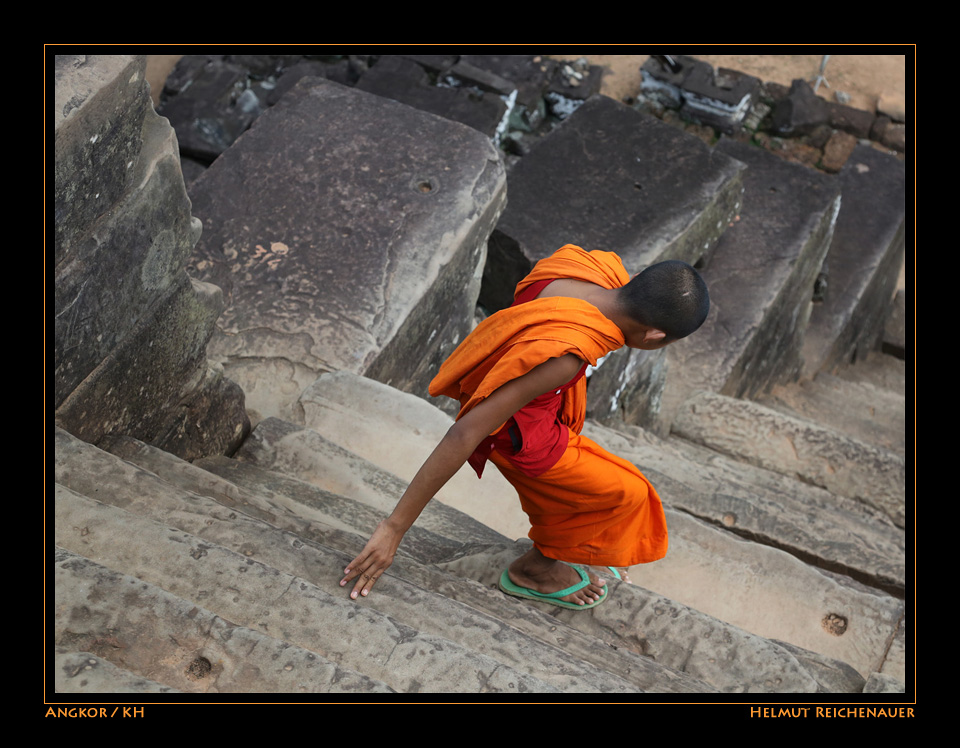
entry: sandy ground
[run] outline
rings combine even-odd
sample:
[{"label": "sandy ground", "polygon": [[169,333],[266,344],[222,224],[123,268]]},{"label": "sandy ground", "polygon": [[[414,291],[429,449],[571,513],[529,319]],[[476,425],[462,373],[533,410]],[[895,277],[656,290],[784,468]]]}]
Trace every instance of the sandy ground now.
[{"label": "sandy ground", "polygon": [[[824,71],[826,82],[817,91],[824,98],[833,99],[835,92],[841,91],[851,96],[850,105],[873,112],[880,97],[890,97],[900,101],[906,101],[907,64],[906,55],[861,55],[829,55]],[[821,71],[824,54],[788,55],[714,54],[695,54],[698,58],[711,63],[716,68],[725,67],[753,75],[763,80],[789,85],[794,79],[803,79],[813,83]],[[573,48],[561,55],[550,56],[565,59],[587,58],[590,62],[605,67],[602,93],[620,100],[637,95],[640,89],[640,68],[649,55],[606,55],[584,54]],[[155,103],[165,79],[181,55],[149,55],[147,72]]]},{"label": "sandy ground", "polygon": [[[834,101],[836,92],[841,91],[850,96],[849,105],[868,111],[874,111],[878,101],[883,98],[906,103],[907,73],[907,60],[905,55],[831,55],[827,58],[823,72],[826,83],[818,87],[818,95]],[[764,81],[774,82],[789,86],[794,79],[803,79],[813,84],[821,72],[824,54],[791,55],[709,54],[696,54],[697,58],[710,63],[716,68],[728,68],[755,76]],[[636,94],[640,88],[640,67],[649,55],[584,55],[590,62],[605,67],[602,92],[613,98],[622,99]]]}]

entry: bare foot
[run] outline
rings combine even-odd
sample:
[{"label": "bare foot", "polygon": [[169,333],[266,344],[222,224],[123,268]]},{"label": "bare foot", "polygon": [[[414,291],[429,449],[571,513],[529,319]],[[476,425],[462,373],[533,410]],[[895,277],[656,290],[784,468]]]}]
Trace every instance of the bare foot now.
[{"label": "bare foot", "polygon": [[633,584],[629,574],[629,568],[625,567],[599,566],[584,567],[598,576],[611,576],[626,584]]},{"label": "bare foot", "polygon": [[[553,593],[579,584],[581,580],[577,570],[567,564],[545,557],[538,549],[533,548],[511,564],[508,571],[510,579],[517,585],[545,594]],[[605,582],[594,574],[589,573],[590,583],[581,589],[559,599],[579,605],[586,605],[595,602],[601,598],[604,592]]]}]

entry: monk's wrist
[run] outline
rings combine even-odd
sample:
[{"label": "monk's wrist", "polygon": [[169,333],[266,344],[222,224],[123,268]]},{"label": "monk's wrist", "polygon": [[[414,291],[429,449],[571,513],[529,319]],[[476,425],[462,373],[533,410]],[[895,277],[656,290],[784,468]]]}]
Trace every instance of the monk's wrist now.
[{"label": "monk's wrist", "polygon": [[399,537],[398,538],[402,537],[413,523],[413,520],[407,521],[401,516],[397,516],[393,513],[383,520],[384,527]]}]

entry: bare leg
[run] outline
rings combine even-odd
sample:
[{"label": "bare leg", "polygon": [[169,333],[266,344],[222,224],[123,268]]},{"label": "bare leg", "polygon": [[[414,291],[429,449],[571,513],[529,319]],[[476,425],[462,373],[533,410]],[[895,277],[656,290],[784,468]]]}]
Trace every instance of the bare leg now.
[{"label": "bare leg", "polygon": [[[514,561],[509,568],[510,579],[517,585],[543,593],[552,593],[577,584],[580,580],[578,573],[567,564],[545,557],[536,547]],[[594,574],[589,573],[590,584],[578,591],[561,599],[583,605],[595,602],[601,597],[605,582]]]}]

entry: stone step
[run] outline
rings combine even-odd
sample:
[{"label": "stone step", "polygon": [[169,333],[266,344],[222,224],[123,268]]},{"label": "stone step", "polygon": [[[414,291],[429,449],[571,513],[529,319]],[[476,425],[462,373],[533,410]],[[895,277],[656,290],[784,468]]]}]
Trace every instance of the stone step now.
[{"label": "stone step", "polygon": [[[514,600],[494,589],[500,570],[524,550],[504,541],[496,544],[462,543],[453,552],[446,546],[447,560],[441,560],[437,547],[423,542],[422,532],[414,525],[390,574],[398,577],[396,584],[413,584],[417,590],[432,591],[500,621],[510,621],[510,627],[566,652],[565,658],[579,658],[606,673],[625,679],[641,690],[690,692],[713,688],[724,691],[769,691],[773,682],[781,689],[801,692],[816,689],[858,691],[863,680],[845,665],[833,662],[829,669],[837,675],[831,679],[819,673],[823,658],[812,653],[790,650],[634,586],[610,582],[619,602],[617,606],[603,606],[591,612],[597,623],[584,622],[582,614]],[[144,445],[132,450],[129,440],[123,441],[121,454],[176,481],[181,492],[196,480],[195,493],[216,497],[228,508],[252,512],[244,497],[263,495],[271,501],[268,522],[281,530],[289,525],[275,506],[281,496],[291,496],[291,504],[307,507],[309,487],[291,478],[268,473],[255,466],[226,459],[211,461],[210,467],[230,479],[230,483]],[[363,602],[393,618],[419,628],[437,625],[448,616],[431,595],[425,599],[408,589],[400,598],[378,587],[378,593]],[[360,536],[338,530],[303,528],[295,535],[310,547],[319,544],[342,551],[339,564],[357,552],[376,522],[377,516],[361,521]],[[138,488],[152,507],[159,501],[141,482]],[[452,578],[428,566],[433,562],[466,578]],[[92,472],[102,477],[110,471],[100,464]],[[329,495],[313,487],[314,496],[325,501]],[[462,527],[450,527],[450,533],[462,537]],[[677,628],[675,618],[682,617],[688,625]],[[608,647],[598,647],[597,637]],[[246,550],[255,550],[249,541]]]},{"label": "stone step", "polygon": [[[663,482],[672,545],[667,559],[634,569],[635,582],[647,588],[646,575],[667,566],[669,584],[655,591],[748,630],[760,620],[764,621],[763,635],[819,652],[824,646],[833,658],[840,651],[866,673],[882,663],[885,638],[896,630],[903,603],[873,589],[861,594],[853,584],[836,583],[808,563],[851,574],[884,590],[901,591],[904,583],[902,532],[884,518],[874,527],[878,515],[855,504],[839,510],[833,497],[788,480],[754,487],[749,476],[728,465],[723,480],[691,459],[682,460],[666,451],[635,449],[625,437],[592,423],[586,433],[646,470],[652,463],[654,483]],[[411,477],[420,466],[409,457],[396,461],[393,446],[414,430],[426,451],[443,437],[447,421],[429,417],[427,403],[390,407],[390,390],[377,382],[371,385],[355,377],[324,375],[305,400],[324,394],[324,405],[316,411],[318,428],[328,427],[333,438],[348,439],[338,421],[346,413],[359,424],[380,411],[413,415],[416,427],[387,419],[375,440],[368,440],[360,433],[356,439],[371,461],[392,460]],[[271,440],[269,457],[257,462],[276,471],[304,470],[296,475],[310,482],[325,471],[310,456],[311,430],[288,430],[284,441]],[[839,643],[826,636],[818,622],[835,611],[877,622],[867,631],[859,629]],[[777,568],[777,581],[744,582],[743,566]],[[743,526],[732,528],[761,543],[746,542],[729,531],[725,516],[736,515]],[[521,516],[512,487],[496,503]],[[822,525],[810,525],[810,515],[818,507],[827,512]],[[697,513],[713,526],[692,521],[686,513]],[[716,484],[735,475],[736,488]],[[853,542],[840,528],[857,533]],[[460,506],[470,513],[470,496]],[[689,484],[693,473],[699,476],[697,485]],[[818,590],[819,597],[810,597],[810,589]],[[713,554],[707,569],[703,559]]]},{"label": "stone step", "polygon": [[903,622],[905,611],[903,601],[877,590],[863,587],[849,578],[821,571],[788,553],[723,532],[679,510],[666,511],[671,534],[668,556],[657,562],[631,571],[634,583],[671,600],[765,639],[783,642],[851,667],[862,676],[885,669],[904,681],[906,662],[890,654],[889,646]]},{"label": "stone step", "polygon": [[[406,482],[410,481],[453,423],[454,418],[427,401],[366,377],[347,372],[331,372],[320,377],[304,391],[300,401],[304,424],[310,430]],[[464,465],[435,498],[443,503],[467,513],[486,526],[511,539],[526,537],[530,523],[519,507],[514,489],[494,467],[485,470],[481,481],[469,465]],[[394,494],[381,507],[391,511],[399,494]]]},{"label": "stone step", "polygon": [[878,352],[872,352],[851,365],[840,368],[835,375],[851,382],[871,385],[879,389],[887,391],[901,397],[906,397],[906,382],[907,374],[906,363],[902,357]]},{"label": "stone step", "polygon": [[645,472],[670,507],[753,542],[783,550],[817,568],[847,575],[866,585],[903,597],[906,581],[904,530],[895,526],[885,514],[859,503],[779,473],[742,462],[679,438],[663,440],[634,427],[624,426],[614,429],[588,422],[583,432],[609,450],[633,462]]},{"label": "stone step", "polygon": [[[200,467],[222,473],[232,463],[234,472],[240,471],[245,463],[273,473],[272,482],[261,487],[291,496],[297,487],[285,484],[285,477],[289,476],[340,497],[342,509],[338,514],[342,521],[348,521],[353,502],[359,502],[386,516],[393,509],[406,487],[407,481],[333,443],[312,430],[276,419],[268,419],[258,424],[233,461],[211,460],[197,461]],[[459,542],[499,542],[504,539],[500,534],[455,508],[440,501],[429,504],[417,525],[441,538],[447,533]],[[367,534],[373,530],[375,524],[351,529]]]},{"label": "stone step", "polygon": [[[524,632],[541,638],[544,630],[553,632],[551,613],[588,634],[599,637],[620,650],[637,652],[669,667],[677,668],[723,691],[762,690],[771,677],[780,683],[792,683],[787,690],[805,690],[810,685],[805,667],[796,672],[797,665],[782,652],[768,652],[769,642],[696,610],[676,603],[638,586],[618,584],[615,588],[618,598],[623,597],[618,610],[598,609],[592,613],[602,623],[584,623],[579,615],[569,616],[546,605]],[[520,546],[464,544],[473,561],[444,561],[416,536],[416,524],[404,544],[405,552],[422,563],[437,563],[440,567],[487,584],[482,593],[473,585],[453,585],[446,579],[416,579],[424,589],[442,589],[444,594],[517,624],[517,602],[500,594],[495,588],[500,571],[529,547],[529,541],[520,541]],[[252,492],[259,492],[266,484],[293,494],[300,482],[291,478],[284,479],[236,461],[220,460],[215,464],[205,462],[205,466]],[[673,617],[682,616],[711,643],[703,650],[694,644],[699,639],[675,627]],[[858,679],[851,670],[827,690],[859,690]],[[642,640],[637,635],[639,610],[660,609],[654,618],[642,617]],[[340,548],[343,536],[326,535],[323,542]],[[344,549],[351,553],[358,550],[353,537]],[[683,522],[683,515],[670,511],[670,521]],[[743,670],[733,664],[741,659],[752,664]],[[565,633],[565,649],[571,646],[570,633]],[[612,663],[596,663],[617,673]],[[531,606],[522,601],[518,610],[526,612]],[[717,640],[725,642],[722,652],[715,649]],[[670,617],[659,617],[666,608],[673,611]],[[412,580],[410,569],[404,571],[404,579]],[[817,655],[806,651],[803,657],[817,659]],[[717,670],[717,662],[724,662],[723,670]],[[374,529],[372,524],[364,531],[368,534]],[[758,671],[758,660],[765,663]],[[550,643],[557,643],[552,634]]]},{"label": "stone step", "polygon": [[905,459],[891,452],[846,436],[820,424],[787,415],[754,402],[701,391],[687,400],[677,414],[673,428],[676,435],[733,457],[825,489],[831,493],[855,500],[882,512],[900,528],[905,525]]},{"label": "stone step", "polygon": [[57,613],[54,633],[60,652],[57,659],[57,691],[74,693],[147,692],[218,693],[389,693],[393,691],[383,684],[340,667],[314,652],[229,621],[192,602],[134,576],[119,573],[80,555],[58,548],[55,552],[54,572]]},{"label": "stone step", "polygon": [[[344,668],[360,671],[400,692],[422,691],[425,683],[441,692],[549,692],[557,690],[543,681],[446,639],[416,630],[368,607],[360,608],[346,597],[333,580],[344,562],[343,554],[326,554],[327,560],[317,559],[294,535],[276,547],[273,540],[259,547],[249,540],[250,523],[239,529],[235,520],[220,523],[197,516],[196,523],[235,534],[236,550],[230,550],[216,542],[173,527],[168,517],[161,523],[84,497],[63,488],[58,493],[57,518],[58,544],[80,555],[96,557],[103,565],[163,588],[173,594],[210,609],[223,618],[324,656]],[[264,551],[287,555],[303,566],[301,577],[252,558]]]},{"label": "stone step", "polygon": [[[883,669],[904,681],[905,658],[888,648],[903,626],[904,601],[890,592],[903,585],[904,537],[883,517],[876,527],[867,513],[834,509],[829,516],[844,524],[834,529],[819,525],[818,508],[829,505],[828,495],[812,503],[811,492],[798,489],[793,497],[790,482],[756,474],[745,483],[744,472],[727,460],[705,459],[704,450],[658,449],[623,442],[622,435],[592,425],[587,434],[640,465],[665,499],[671,549],[663,560],[632,569],[633,582],[763,637],[775,639],[848,663],[865,676]],[[864,587],[864,572],[856,574],[860,581],[830,569],[851,573],[853,564],[869,569],[875,587]],[[827,561],[802,552],[811,547]]]},{"label": "stone step", "polygon": [[711,291],[711,313],[699,332],[667,348],[669,371],[664,399],[668,414],[696,388],[738,397],[749,396],[799,373],[804,336],[811,311],[814,286],[830,244],[840,204],[840,187],[832,177],[784,160],[763,149],[723,138],[713,150],[748,165],[743,175],[744,192],[739,217],[723,235],[702,273]]},{"label": "stone step", "polygon": [[855,148],[837,178],[842,192],[842,201],[829,251],[821,275],[823,285],[822,300],[814,305],[803,350],[805,376],[810,377],[822,370],[830,371],[856,360],[877,349],[890,311],[904,257],[905,245],[906,178],[903,161],[863,143]]},{"label": "stone step", "polygon": [[72,652],[59,647],[54,647],[54,688],[57,693],[159,693],[176,694],[178,690],[141,677],[115,665],[110,661],[88,652]]},{"label": "stone step", "polygon": [[[690,465],[676,458],[669,469],[680,474],[680,480],[650,470],[655,482],[663,482],[668,524],[671,528],[671,548],[668,558],[633,570],[636,583],[747,630],[841,659],[848,656],[865,675],[882,665],[886,639],[895,632],[902,613],[902,602],[881,590],[903,590],[903,534],[884,518],[878,530],[871,523],[877,513],[838,510],[829,496],[817,495],[818,503],[808,504],[798,498],[790,499],[791,486],[755,488],[737,470],[726,468],[741,484],[718,503],[726,511],[719,513],[715,505],[717,475],[698,467],[701,485],[691,488],[683,472]],[[309,453],[307,431],[295,431],[287,443],[273,442],[270,469],[295,470],[303,464],[302,455]],[[641,469],[670,462],[668,455],[634,454],[624,437],[592,425],[586,433],[604,435],[613,451],[637,462]],[[872,621],[870,626],[857,629],[839,643],[825,633],[819,623],[832,614]],[[837,582],[807,561],[825,568],[851,573],[882,588],[861,592],[851,580]],[[752,585],[742,585],[743,567],[766,567],[776,568],[774,577],[755,580]],[[726,530],[725,516],[736,512],[748,537],[771,545],[746,541]],[[810,527],[810,515],[817,506],[832,508],[821,526]],[[403,428],[381,430],[380,443],[392,443],[402,436]],[[312,464],[297,476],[309,481],[322,472]],[[692,520],[687,512],[701,513],[711,525]],[[841,529],[859,533],[852,542]],[[647,576],[659,581],[660,589],[646,582]],[[844,525],[831,527],[830,518]],[[798,492],[816,493],[804,486]],[[826,531],[825,537],[818,537],[818,528]],[[759,620],[763,626],[762,632],[754,628]]]},{"label": "stone step", "polygon": [[[670,486],[661,492],[668,505],[767,545],[786,550],[815,565],[849,574],[863,582],[902,594],[905,582],[903,533],[882,514],[812,486],[704,450],[693,453],[684,441],[685,452],[641,429],[624,425],[612,430],[589,420],[584,432],[610,450],[632,461],[658,485],[667,480]],[[405,481],[410,481],[453,420],[426,402],[373,381],[346,372],[323,375],[300,399],[308,426]],[[461,482],[448,484],[438,497],[511,538],[525,537],[530,526],[518,503],[514,489],[491,467],[480,482],[469,468],[457,475]],[[387,499],[382,507],[389,510],[394,499]],[[305,446],[290,451],[302,456]]]},{"label": "stone step", "polygon": [[[228,303],[208,351],[245,391],[252,421],[273,415],[297,422],[296,399],[324,370],[356,371],[425,396],[428,379],[471,328],[489,236],[506,200],[504,168],[494,145],[476,130],[381,97],[318,78],[303,78],[269,109],[188,188],[193,214],[203,221],[203,232],[191,259],[191,273],[222,288]],[[409,351],[418,351],[413,366]]]},{"label": "stone step", "polygon": [[[399,558],[380,584],[362,614],[337,583],[345,562],[363,546],[361,536],[333,533],[347,552],[332,549],[179,488],[172,490],[154,475],[87,445],[61,437],[57,479],[123,506],[123,510],[88,500],[66,485],[58,488],[59,545],[214,611],[217,615],[328,657],[342,667],[360,671],[401,691],[420,689],[413,664],[400,666],[383,660],[385,652],[392,657],[414,657],[426,647],[445,654],[432,658],[423,674],[433,690],[454,692],[516,689],[608,692],[712,690],[701,683],[634,654],[618,654],[612,647],[598,649],[593,639],[571,647],[590,656],[594,665],[608,658],[624,677],[579,662],[568,652],[532,640],[507,624],[509,616],[497,618],[432,591],[464,583],[435,570],[423,569],[410,557]],[[504,597],[498,592],[484,590],[479,597]],[[367,642],[359,647],[354,637],[363,636]],[[522,672],[512,672],[511,658]]]},{"label": "stone step", "polygon": [[768,394],[757,399],[763,405],[830,428],[853,439],[882,448],[904,458],[906,448],[906,409],[904,395],[864,382],[855,382],[843,377],[822,372],[810,380],[802,380],[796,383],[775,386]]}]

